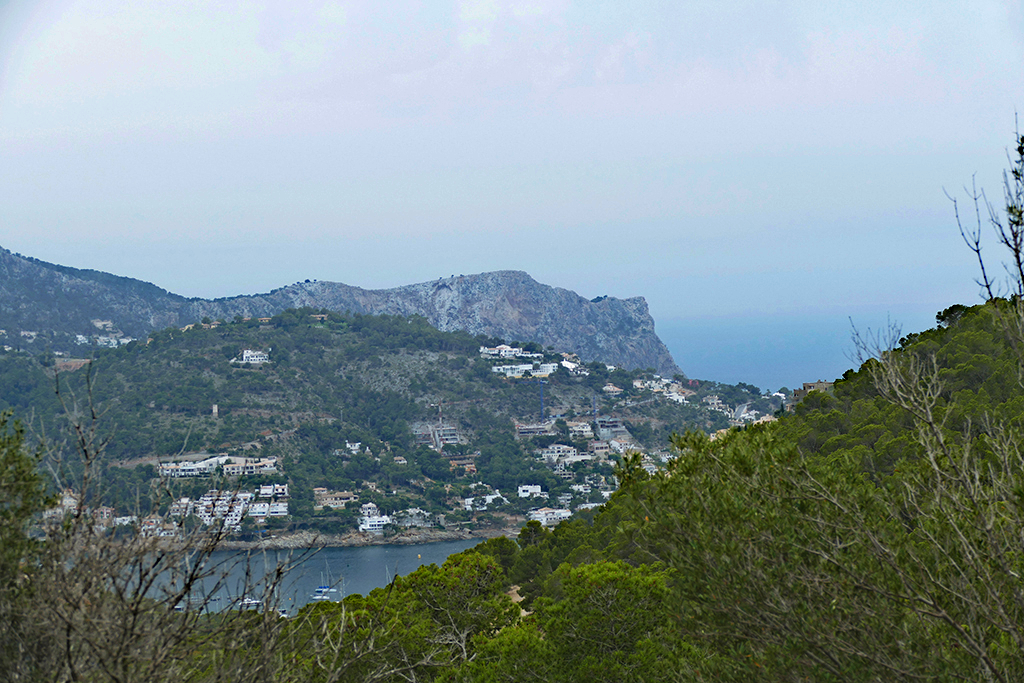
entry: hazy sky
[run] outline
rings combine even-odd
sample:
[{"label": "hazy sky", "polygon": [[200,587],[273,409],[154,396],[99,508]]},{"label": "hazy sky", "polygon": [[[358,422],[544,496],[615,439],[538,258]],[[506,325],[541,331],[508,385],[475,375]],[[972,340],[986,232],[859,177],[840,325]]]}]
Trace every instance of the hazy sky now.
[{"label": "hazy sky", "polygon": [[849,325],[879,325],[888,315],[917,330],[949,303],[977,301],[973,262],[960,241],[943,188],[955,193],[974,178],[998,201],[1017,109],[1024,108],[1024,11],[1020,2],[684,2],[516,0],[234,3],[73,1],[0,3],[0,246],[49,261],[137,277],[184,295],[210,297],[264,291],[308,277],[376,288],[499,269],[524,269],[540,281],[591,296],[644,296],[678,363],[692,376],[790,385],[843,372]]}]

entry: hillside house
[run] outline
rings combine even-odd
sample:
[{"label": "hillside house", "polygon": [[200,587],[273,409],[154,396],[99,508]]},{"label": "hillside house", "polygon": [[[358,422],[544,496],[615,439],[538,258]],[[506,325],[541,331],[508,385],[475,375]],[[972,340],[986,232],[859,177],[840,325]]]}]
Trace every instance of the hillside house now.
[{"label": "hillside house", "polygon": [[434,516],[427,512],[419,508],[409,508],[398,512],[395,516],[395,525],[402,527],[411,527],[424,528],[434,526]]},{"label": "hillside house", "polygon": [[492,372],[503,375],[507,378],[521,378],[528,372],[534,377],[547,377],[557,370],[559,364],[553,363],[533,363],[531,364],[503,365],[492,367]]},{"label": "hillside house", "polygon": [[629,437],[629,433],[620,419],[608,417],[598,417],[596,421],[598,437],[603,440],[619,439],[624,440]]},{"label": "hillside house", "polygon": [[543,358],[543,354],[539,353],[530,353],[519,347],[513,347],[503,344],[496,347],[490,347],[480,346],[479,353],[482,357],[491,358]]},{"label": "hillside house", "polygon": [[382,533],[384,527],[392,523],[391,516],[381,514],[377,506],[374,503],[370,502],[361,505],[361,515],[359,519],[359,532]]},{"label": "hillside house", "polygon": [[571,439],[592,439],[594,435],[591,423],[584,421],[567,421],[567,425]]},{"label": "hillside house", "polygon": [[515,425],[517,436],[521,438],[534,436],[547,435],[555,433],[555,420],[551,420],[541,423],[522,423],[516,422]]},{"label": "hillside house", "polygon": [[520,485],[517,490],[517,496],[520,498],[547,498],[548,494],[542,490],[540,485]]},{"label": "hillside house", "polygon": [[802,389],[797,389],[792,392],[792,403],[798,403],[805,398],[812,391],[818,391],[828,393],[833,392],[834,382],[819,380],[817,382],[803,383]]},{"label": "hillside house", "polygon": [[233,363],[238,363],[242,364],[247,363],[257,365],[270,362],[268,352],[248,349],[243,349],[240,358],[235,358],[228,362]]},{"label": "hillside house", "polygon": [[475,460],[479,453],[480,452],[449,458],[450,470],[454,470],[457,468],[462,467],[466,474],[475,474],[477,471]]},{"label": "hillside house", "polygon": [[561,521],[571,517],[571,511],[564,509],[556,509],[544,507],[529,512],[527,516],[529,520],[534,520],[540,522],[542,526],[549,526],[558,524]]},{"label": "hillside house", "polygon": [[334,509],[344,509],[347,504],[358,502],[359,498],[357,494],[349,491],[329,491],[325,488],[314,488],[315,507],[321,508],[326,507]]},{"label": "hillside house", "polygon": [[553,464],[560,459],[576,456],[578,452],[576,448],[572,446],[561,444],[553,444],[547,447],[536,451],[537,455],[543,459],[549,464]]},{"label": "hillside house", "polygon": [[463,500],[463,506],[466,511],[486,511],[488,507],[498,501],[497,504],[507,504],[509,501],[497,489],[494,493],[481,496],[470,497]]}]

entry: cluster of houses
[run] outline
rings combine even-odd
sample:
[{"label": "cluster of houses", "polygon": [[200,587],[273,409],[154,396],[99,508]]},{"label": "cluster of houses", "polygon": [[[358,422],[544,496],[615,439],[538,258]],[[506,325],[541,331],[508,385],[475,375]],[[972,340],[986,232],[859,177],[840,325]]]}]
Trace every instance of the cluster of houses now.
[{"label": "cluster of houses", "polygon": [[45,523],[51,523],[58,522],[71,515],[82,513],[94,520],[99,527],[124,526],[132,525],[137,522],[137,516],[116,516],[116,512],[113,507],[103,506],[95,508],[81,507],[81,500],[79,495],[71,489],[66,489],[61,492],[59,500],[55,506],[46,510],[41,514]]},{"label": "cluster of houses", "polygon": [[250,492],[242,491],[211,490],[195,501],[187,497],[180,498],[171,505],[169,515],[172,519],[182,519],[189,516],[195,516],[206,526],[221,525],[226,529],[237,532],[241,530],[241,523],[244,517],[250,517],[258,524],[262,524],[270,517],[283,517],[289,515],[288,492],[288,484],[268,484]]},{"label": "cluster of houses", "polygon": [[684,404],[688,403],[688,397],[693,396],[696,392],[686,387],[680,382],[655,375],[653,379],[637,379],[633,381],[633,388],[642,391],[651,391],[656,395],[680,404]]},{"label": "cluster of houses", "polygon": [[156,514],[146,517],[140,521],[136,515],[116,516],[115,509],[104,506],[93,509],[80,509],[80,496],[71,490],[63,490],[59,503],[43,513],[44,521],[58,521],[70,515],[82,512],[90,517],[102,528],[138,525],[141,535],[160,537],[177,537],[181,535],[181,523],[184,518],[194,516],[206,527],[217,525],[228,531],[240,532],[243,518],[250,517],[258,524],[262,524],[270,517],[283,517],[289,515],[288,484],[268,484],[251,491],[210,490],[196,501],[184,496],[171,504],[166,518]]},{"label": "cluster of houses", "polygon": [[[387,525],[393,524],[400,527],[429,527],[439,522],[433,515],[419,508],[411,508],[397,512],[393,515],[384,514],[374,502],[368,502],[360,505],[360,515],[358,519],[358,527],[360,532],[381,533]],[[318,510],[326,507],[334,509],[343,509],[348,505],[359,501],[358,495],[349,491],[333,491],[323,487],[313,488],[315,502],[314,509]]]},{"label": "cluster of houses", "polygon": [[125,336],[103,335],[98,335],[88,336],[80,334],[76,334],[76,345],[94,345],[101,348],[115,348],[126,345],[135,339],[134,338]]},{"label": "cluster of houses", "polygon": [[261,458],[250,458],[220,454],[197,461],[186,461],[161,463],[158,467],[158,472],[161,477],[174,478],[197,477],[207,477],[216,474],[219,470],[225,476],[262,475],[271,475],[277,473],[277,459],[273,457]]},{"label": "cluster of houses", "polygon": [[[76,334],[76,345],[94,345],[103,348],[115,348],[128,344],[135,339],[126,336],[117,329],[111,320],[94,319],[90,321],[100,334],[88,335]],[[27,333],[23,331],[22,336],[32,335],[29,341],[35,340],[36,332]]]},{"label": "cluster of houses", "polygon": [[[534,455],[554,472],[556,476],[568,481],[576,480],[578,475],[573,465],[583,462],[605,463],[613,453],[622,455],[628,452],[640,452],[642,467],[652,474],[671,458],[671,454],[664,452],[647,453],[628,431],[621,419],[613,417],[599,416],[593,422],[566,420],[570,437],[577,445],[556,442],[534,450]],[[588,473],[584,477],[585,484],[572,484],[571,488],[578,493],[589,496],[593,487],[598,487],[606,500],[611,495],[612,489],[600,473]],[[558,434],[555,419],[541,423],[527,424],[516,424],[517,434],[521,437]],[[521,487],[520,495],[539,496],[539,488]],[[567,507],[574,494],[562,494],[559,503]],[[579,441],[587,441],[585,450],[577,448]]]},{"label": "cluster of houses", "polygon": [[523,378],[527,373],[534,377],[546,377],[554,373],[559,367],[559,363],[541,363],[545,354],[527,352],[521,348],[503,344],[495,347],[480,346],[479,353],[481,357],[489,359],[528,359],[533,362],[502,365],[496,365],[492,367],[492,372],[508,378]]},{"label": "cluster of houses", "polygon": [[[558,496],[558,504],[562,507],[554,508],[546,506],[531,509],[527,514],[527,519],[538,521],[544,526],[556,525],[561,521],[570,517],[573,513],[569,508],[574,495],[589,495],[593,488],[588,484],[575,484],[571,486],[573,493],[563,493]],[[491,504],[508,504],[508,500],[497,488],[493,492],[488,493],[463,499],[463,506],[466,511],[486,511]],[[549,493],[543,490],[540,485],[527,484],[518,486],[517,497],[521,499],[532,499],[549,500]],[[596,508],[601,503],[585,503],[575,506],[577,510]],[[606,500],[611,495],[611,491],[601,491]]]},{"label": "cluster of houses", "polygon": [[[546,461],[548,465],[553,467],[560,462],[566,465],[581,461],[592,460],[606,460],[611,453],[623,454],[629,450],[636,450],[640,446],[629,433],[621,419],[612,417],[597,417],[593,423],[583,420],[566,420],[570,438],[574,441],[588,441],[586,453],[580,452],[575,447],[563,444],[554,444],[544,449],[538,449],[537,455]],[[514,423],[518,438],[527,438],[541,436],[554,436],[559,434],[555,419],[549,419],[542,422],[528,423]],[[594,424],[598,430],[595,435]]]},{"label": "cluster of houses", "polygon": [[[729,417],[730,426],[740,426],[748,424],[755,424],[776,421],[775,417],[769,414],[763,415],[758,411],[750,408],[747,404],[740,405],[733,409],[723,403],[717,395],[711,395],[703,397],[702,401],[709,409],[722,413]],[[779,394],[784,399],[785,397]]]}]

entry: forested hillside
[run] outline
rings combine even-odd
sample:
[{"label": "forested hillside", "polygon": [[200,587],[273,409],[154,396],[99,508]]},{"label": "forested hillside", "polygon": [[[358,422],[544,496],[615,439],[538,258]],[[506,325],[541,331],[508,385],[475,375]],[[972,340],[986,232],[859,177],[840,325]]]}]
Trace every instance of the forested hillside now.
[{"label": "forested hillside", "polygon": [[[548,529],[530,521],[514,540],[502,537],[396,580],[389,587],[334,603],[314,603],[287,620],[266,611],[208,617],[197,611],[168,612],[188,594],[172,590],[156,603],[130,603],[89,594],[104,610],[82,613],[56,640],[76,643],[102,614],[145,612],[129,633],[140,642],[166,643],[166,649],[124,661],[125,680],[200,680],[260,676],[273,681],[801,681],[1017,681],[1024,677],[1024,600],[1021,585],[1024,510],[1018,341],[1011,323],[1024,313],[1017,301],[996,300],[973,308],[954,307],[940,314],[938,328],[904,338],[836,383],[834,395],[813,394],[780,422],[734,430],[713,440],[696,430],[672,437],[673,459],[652,477],[633,454],[616,467],[621,487],[604,506]],[[43,652],[41,666],[107,666],[116,653],[70,648]],[[10,644],[59,622],[44,600],[39,619],[7,626]],[[158,676],[148,665],[164,661]]]},{"label": "forested hillside", "polygon": [[[475,549],[497,559],[535,614],[479,644],[478,657],[459,665],[453,681],[531,680],[522,672],[539,671],[538,680],[720,680],[796,681],[967,680],[1018,681],[1024,676],[1024,593],[1021,582],[1024,515],[1019,326],[1023,310],[1018,301],[996,300],[970,308],[955,306],[938,315],[938,328],[902,338],[897,348],[870,360],[835,384],[835,395],[811,394],[793,414],[775,424],[749,428],[715,440],[693,432],[672,439],[678,457],[652,478],[631,458],[618,471],[623,487],[591,521],[565,522],[552,532],[527,526],[515,545],[498,538]],[[627,606],[643,605],[641,621]]]},{"label": "forested hillside", "polygon": [[[733,408],[741,403],[768,413],[774,406],[753,387],[685,382],[691,401],[679,404],[632,383],[652,373],[611,368],[599,362],[580,366],[575,374],[560,365],[561,352],[525,343],[534,363],[549,363],[558,370],[546,378],[508,378],[492,371],[493,366],[514,362],[481,358],[479,348],[503,341],[459,332],[439,332],[422,318],[331,313],[325,310],[293,309],[273,317],[166,329],[117,349],[97,349],[86,365],[51,355],[0,354],[0,407],[11,409],[53,443],[65,434],[68,421],[95,408],[97,437],[105,443],[100,459],[106,484],[97,501],[121,510],[130,509],[155,475],[158,464],[205,453],[278,459],[277,473],[228,482],[234,487],[279,482],[291,484],[290,523],[339,532],[354,525],[356,511],[314,512],[313,488],[353,492],[389,511],[417,507],[435,513],[451,512],[457,501],[474,494],[466,487],[479,481],[478,495],[500,490],[512,494],[519,484],[540,485],[552,495],[571,493],[577,504],[603,500],[597,489],[614,486],[608,461],[575,464],[575,472],[559,477],[533,451],[558,443],[585,451],[589,440],[570,434],[566,421],[591,422],[599,416],[623,420],[633,447],[652,453],[663,450],[670,434],[683,426],[710,431],[728,426],[730,416],[700,402],[712,392]],[[415,436],[442,423],[458,436],[441,448]],[[209,478],[176,482],[178,493],[194,497],[212,487]],[[542,434],[517,439],[515,423],[546,423],[550,428]],[[266,352],[269,363],[239,363],[244,350]],[[614,396],[602,390],[611,382],[623,390]],[[450,520],[470,521],[474,516],[457,512]],[[587,482],[590,494],[569,488]]]}]

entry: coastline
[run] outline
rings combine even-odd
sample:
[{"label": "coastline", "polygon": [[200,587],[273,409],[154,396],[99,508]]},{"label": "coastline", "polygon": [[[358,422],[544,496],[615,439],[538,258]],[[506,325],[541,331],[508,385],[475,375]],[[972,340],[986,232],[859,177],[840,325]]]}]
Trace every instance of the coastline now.
[{"label": "coastline", "polygon": [[324,534],[313,531],[303,531],[279,533],[268,538],[251,541],[225,540],[218,544],[218,550],[288,550],[325,547],[357,547],[377,545],[413,545],[449,541],[477,539],[481,541],[501,536],[515,537],[520,530],[516,527],[493,527],[473,531],[463,530],[409,529],[391,536],[353,531],[342,534]]}]

